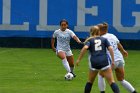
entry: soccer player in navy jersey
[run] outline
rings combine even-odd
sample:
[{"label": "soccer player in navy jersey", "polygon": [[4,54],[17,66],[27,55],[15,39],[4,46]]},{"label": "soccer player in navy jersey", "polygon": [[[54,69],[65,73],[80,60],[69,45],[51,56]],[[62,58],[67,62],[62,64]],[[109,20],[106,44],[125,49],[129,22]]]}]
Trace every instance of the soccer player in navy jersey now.
[{"label": "soccer player in navy jersey", "polygon": [[[62,60],[62,63],[64,67],[67,71],[68,72],[72,73],[74,76],[74,77],[76,76],[73,71],[74,69],[74,61],[73,54],[70,47],[70,39],[73,38],[77,43],[81,43],[80,39],[76,36],[74,32],[69,29],[68,28],[68,21],[64,19],[63,18],[60,22],[60,29],[56,30],[55,31],[53,34],[51,41],[51,46],[54,52],[56,52],[57,56]],[[57,40],[57,45],[55,49],[54,43],[55,45],[55,37]]]},{"label": "soccer player in navy jersey", "polygon": [[[124,66],[125,62],[123,56],[126,57],[128,56],[128,53],[127,52],[123,47],[117,37],[113,34],[108,33],[108,24],[104,22],[105,23],[98,24],[98,25],[100,29],[100,35],[108,40],[113,48],[114,54],[114,59],[115,65],[114,67],[116,68],[114,68],[117,79],[125,89],[126,89],[131,93],[137,93],[133,86],[127,81],[125,80],[124,75],[125,70],[124,72]],[[101,92],[99,93],[105,93],[105,82],[102,76],[100,75],[98,75],[98,85]],[[109,56],[111,55],[109,54],[111,53],[107,52]]]},{"label": "soccer player in navy jersey", "polygon": [[87,48],[89,51],[89,75],[88,79],[89,78],[87,83],[86,84],[85,88],[84,93],[89,93],[91,92],[92,84],[93,84],[96,77],[99,71],[101,71],[102,72],[104,76],[107,80],[111,87],[114,93],[120,93],[119,89],[117,85],[114,80],[111,67],[110,63],[109,63],[106,51],[106,49],[108,49],[111,55],[112,61],[112,66],[114,66],[114,55],[112,47],[108,41],[108,40],[102,37],[100,37],[100,30],[98,26],[93,26],[92,28],[91,26],[90,33],[91,37],[88,38],[85,42],[85,44],[81,51],[79,56],[76,62],[77,67],[78,66],[80,61],[86,52]]}]

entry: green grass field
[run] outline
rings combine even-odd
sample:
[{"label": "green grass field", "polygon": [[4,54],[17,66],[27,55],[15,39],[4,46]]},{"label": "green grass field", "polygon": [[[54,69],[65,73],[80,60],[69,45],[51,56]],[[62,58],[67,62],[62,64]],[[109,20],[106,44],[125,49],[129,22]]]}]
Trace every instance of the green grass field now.
[{"label": "green grass field", "polygon": [[[83,91],[85,84],[87,80],[88,67],[87,60],[87,55],[83,58],[79,67],[76,67],[75,72],[77,76],[74,80],[70,81],[68,81],[64,80],[64,76],[66,73],[65,69],[63,67],[60,59],[56,57],[55,53],[51,51],[53,50],[47,49],[32,49],[26,48],[28,49],[20,48],[0,48],[0,93],[83,93]],[[140,51],[128,51],[129,53],[129,57],[125,59],[126,61],[125,69],[126,75],[126,80],[128,80],[136,88],[139,93],[140,91],[140,73],[139,71],[140,67],[139,63],[140,57]],[[92,88],[92,93],[99,93],[98,87],[97,84],[97,77],[96,80]],[[80,51],[78,50],[73,50],[73,52],[75,59],[77,58]],[[128,93],[118,82],[121,92],[122,93]],[[106,93],[112,93],[112,92],[108,84],[107,83]]]}]

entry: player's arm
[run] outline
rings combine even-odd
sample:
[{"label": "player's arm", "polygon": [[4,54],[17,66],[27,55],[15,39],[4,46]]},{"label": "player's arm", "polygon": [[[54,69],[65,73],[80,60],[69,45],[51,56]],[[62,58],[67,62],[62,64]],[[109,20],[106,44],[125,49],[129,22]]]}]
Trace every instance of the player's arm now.
[{"label": "player's arm", "polygon": [[116,44],[118,45],[118,48],[121,52],[124,57],[127,57],[128,56],[128,52],[125,50],[121,44],[121,43]]},{"label": "player's arm", "polygon": [[112,67],[113,69],[115,64],[114,61],[114,53],[113,48],[110,44],[108,40],[106,38],[106,43],[105,41],[106,47],[107,47],[111,57],[112,61]]},{"label": "player's arm", "polygon": [[56,38],[52,37],[51,42],[51,46],[53,51],[55,52],[56,50],[54,45],[55,43],[55,39]]},{"label": "player's arm", "polygon": [[77,67],[78,66],[80,61],[83,57],[89,47],[90,46],[85,45],[82,49],[78,58],[76,62]]},{"label": "player's arm", "polygon": [[81,43],[80,39],[76,36],[74,32],[70,30],[70,34],[73,39],[78,43]]},{"label": "player's arm", "polygon": [[77,43],[81,43],[80,39],[75,35],[74,34],[73,38]]},{"label": "player's arm", "polygon": [[113,47],[111,46],[109,46],[108,49],[110,53],[112,61],[112,68],[114,68],[114,56]]}]

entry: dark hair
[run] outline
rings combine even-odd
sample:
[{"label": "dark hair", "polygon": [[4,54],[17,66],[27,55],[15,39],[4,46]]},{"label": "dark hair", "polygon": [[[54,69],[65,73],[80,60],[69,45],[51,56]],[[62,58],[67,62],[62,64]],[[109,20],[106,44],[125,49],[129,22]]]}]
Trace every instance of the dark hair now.
[{"label": "dark hair", "polygon": [[67,26],[68,25],[68,21],[66,19],[62,19],[60,22],[60,26],[62,22],[66,22]]},{"label": "dark hair", "polygon": [[108,23],[104,22],[102,23],[101,23],[97,25],[100,29],[102,31],[107,31],[108,29]]}]

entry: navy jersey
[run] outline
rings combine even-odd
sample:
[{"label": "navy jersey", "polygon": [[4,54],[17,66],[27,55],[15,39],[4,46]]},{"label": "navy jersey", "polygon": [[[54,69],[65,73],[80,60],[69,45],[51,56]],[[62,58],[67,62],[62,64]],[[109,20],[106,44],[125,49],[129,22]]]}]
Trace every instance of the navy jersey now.
[{"label": "navy jersey", "polygon": [[106,39],[102,37],[95,37],[97,38],[92,38],[89,40],[88,41],[86,44],[88,47],[89,45],[89,51],[90,57],[91,67],[96,69],[100,69],[104,67],[109,65],[107,53],[106,49],[110,46],[110,44],[107,39]]}]

